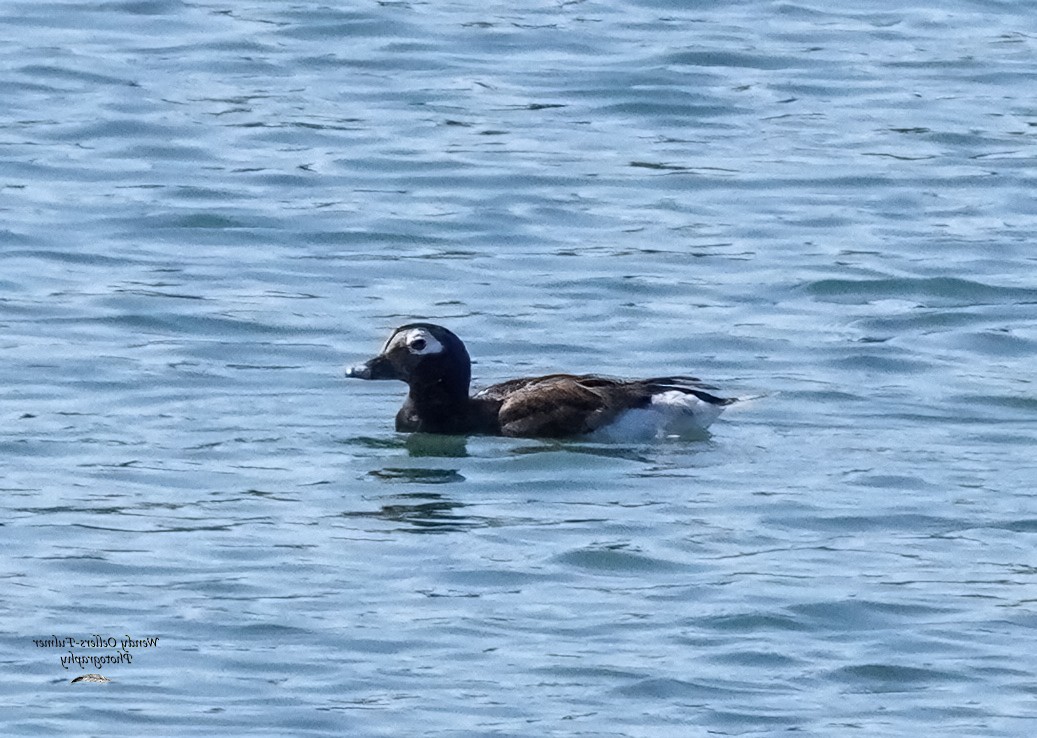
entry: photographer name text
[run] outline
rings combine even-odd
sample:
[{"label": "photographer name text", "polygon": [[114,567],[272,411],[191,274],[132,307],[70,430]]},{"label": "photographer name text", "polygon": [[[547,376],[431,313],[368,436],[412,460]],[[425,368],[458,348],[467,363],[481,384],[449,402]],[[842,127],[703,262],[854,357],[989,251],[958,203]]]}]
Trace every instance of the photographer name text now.
[{"label": "photographer name text", "polygon": [[[114,637],[94,634],[83,638],[71,636],[61,637],[53,635],[49,638],[33,639],[34,645],[38,648],[57,648],[68,649],[67,653],[60,656],[61,666],[67,670],[72,665],[77,665],[84,670],[88,664],[97,669],[106,664],[131,664],[134,659],[130,649],[153,648],[158,647],[159,637],[134,638],[127,634],[123,637]],[[114,649],[114,653],[102,654],[78,654],[72,649]]]}]

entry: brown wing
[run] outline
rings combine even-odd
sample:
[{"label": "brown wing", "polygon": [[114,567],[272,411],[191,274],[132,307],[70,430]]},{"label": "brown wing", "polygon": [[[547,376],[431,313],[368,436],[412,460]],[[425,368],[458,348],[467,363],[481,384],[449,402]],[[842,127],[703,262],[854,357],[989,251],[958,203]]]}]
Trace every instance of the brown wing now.
[{"label": "brown wing", "polygon": [[612,420],[625,405],[615,393],[623,388],[623,383],[598,377],[583,377],[567,375],[550,375],[545,377],[514,380],[488,388],[479,394],[491,399],[503,399],[498,414],[502,434],[506,436],[525,437],[565,437],[587,433]]},{"label": "brown wing", "polygon": [[519,378],[506,381],[488,386],[476,392],[473,398],[482,400],[493,401],[503,401],[508,395],[521,389],[529,385],[551,379],[561,375],[547,375],[549,376]]}]

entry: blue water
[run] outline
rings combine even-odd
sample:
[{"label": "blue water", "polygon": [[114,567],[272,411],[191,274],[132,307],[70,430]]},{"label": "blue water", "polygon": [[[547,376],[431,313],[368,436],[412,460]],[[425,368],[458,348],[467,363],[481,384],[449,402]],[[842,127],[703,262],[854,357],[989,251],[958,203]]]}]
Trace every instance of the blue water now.
[{"label": "blue water", "polygon": [[[1037,723],[1037,391],[1037,66],[1037,15],[1025,0],[949,0],[934,7],[868,0],[851,4],[756,1],[223,3],[149,0],[101,2],[6,0],[0,10],[0,650],[3,735],[803,736],[1031,736]],[[705,440],[625,447],[496,439],[407,438],[391,430],[403,386],[344,380],[341,367],[371,356],[394,326],[418,318],[445,323],[469,343],[478,384],[543,370],[597,371],[628,376],[694,372],[734,395],[766,395],[724,415]],[[158,637],[155,647],[107,645],[125,638]],[[110,684],[69,683],[90,671],[110,677]],[[131,660],[61,664],[68,655]]]}]

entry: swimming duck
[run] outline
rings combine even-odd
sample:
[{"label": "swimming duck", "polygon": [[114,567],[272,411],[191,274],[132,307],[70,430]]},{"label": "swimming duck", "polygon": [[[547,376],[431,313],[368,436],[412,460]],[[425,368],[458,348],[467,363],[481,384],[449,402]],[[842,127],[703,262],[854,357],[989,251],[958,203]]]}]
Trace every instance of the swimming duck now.
[{"label": "swimming duck", "polygon": [[544,376],[520,378],[494,384],[470,396],[471,360],[464,343],[449,329],[430,323],[409,323],[394,330],[376,357],[346,370],[346,377],[374,380],[393,379],[408,383],[409,393],[395,420],[396,431],[444,434],[476,434],[539,438],[561,438],[580,437],[592,440],[641,440],[700,431],[709,426],[734,399],[718,397],[706,391],[714,388],[690,376],[673,376],[631,380],[594,375],[549,374]]}]

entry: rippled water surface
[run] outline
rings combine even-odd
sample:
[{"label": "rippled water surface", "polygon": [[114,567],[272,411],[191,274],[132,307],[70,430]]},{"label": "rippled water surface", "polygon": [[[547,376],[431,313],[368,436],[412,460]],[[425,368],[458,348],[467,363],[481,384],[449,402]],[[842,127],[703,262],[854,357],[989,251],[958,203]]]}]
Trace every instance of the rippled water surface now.
[{"label": "rippled water surface", "polygon": [[[1037,167],[1037,16],[1025,0],[950,0],[939,4],[762,2],[276,2],[7,0],[0,10],[0,478],[2,717],[5,735],[592,736],[1032,736],[1037,716],[1037,458]],[[469,343],[478,384],[553,369],[640,376],[695,372],[735,395],[766,395],[725,414],[706,439],[635,446],[399,436],[391,428],[403,386],[344,380],[341,367],[372,355],[394,325],[420,318],[446,323]],[[91,671],[113,681],[69,683]]]}]

